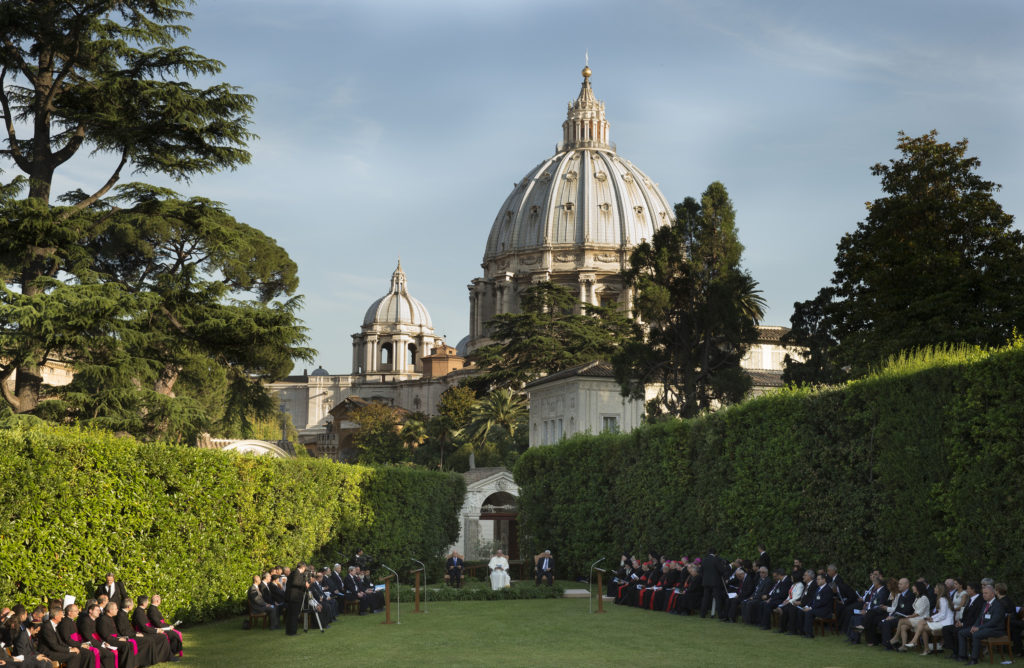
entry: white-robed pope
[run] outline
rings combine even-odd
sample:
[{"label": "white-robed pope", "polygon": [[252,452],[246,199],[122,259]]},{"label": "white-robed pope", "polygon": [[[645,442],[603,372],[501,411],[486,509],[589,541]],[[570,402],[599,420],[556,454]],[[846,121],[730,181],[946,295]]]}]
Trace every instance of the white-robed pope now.
[{"label": "white-robed pope", "polygon": [[507,559],[503,554],[502,550],[499,549],[493,557],[489,560],[488,566],[491,571],[490,577],[492,589],[496,590],[510,586],[511,580],[508,573],[509,567],[509,563]]}]

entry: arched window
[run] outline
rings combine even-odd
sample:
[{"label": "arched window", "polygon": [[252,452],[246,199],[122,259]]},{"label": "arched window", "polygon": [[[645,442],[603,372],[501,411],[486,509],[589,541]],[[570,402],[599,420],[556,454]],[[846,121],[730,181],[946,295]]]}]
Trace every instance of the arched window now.
[{"label": "arched window", "polygon": [[390,366],[392,359],[392,343],[385,343],[381,346],[380,353],[380,362],[383,368],[385,366]]},{"label": "arched window", "polygon": [[407,348],[408,350],[408,363],[410,367],[415,367],[416,361],[417,351],[417,347],[414,343],[410,343]]}]

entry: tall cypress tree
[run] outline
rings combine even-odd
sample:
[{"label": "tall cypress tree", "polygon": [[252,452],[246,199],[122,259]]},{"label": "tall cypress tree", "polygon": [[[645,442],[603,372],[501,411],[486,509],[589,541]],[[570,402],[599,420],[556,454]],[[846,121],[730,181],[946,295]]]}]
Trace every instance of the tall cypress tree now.
[{"label": "tall cypress tree", "polygon": [[633,312],[646,326],[644,338],[627,343],[613,359],[616,376],[626,394],[644,400],[646,387],[655,386],[660,390],[648,406],[649,412],[689,417],[744,397],[752,381],[739,365],[749,345],[757,339],[757,324],[763,314],[764,302],[755,280],[740,266],[743,248],[738,239],[733,205],[723,184],[714,182],[704,191],[699,202],[690,196],[676,206],[674,224],[660,228],[649,242],[644,242],[633,251],[624,279],[634,292]]}]

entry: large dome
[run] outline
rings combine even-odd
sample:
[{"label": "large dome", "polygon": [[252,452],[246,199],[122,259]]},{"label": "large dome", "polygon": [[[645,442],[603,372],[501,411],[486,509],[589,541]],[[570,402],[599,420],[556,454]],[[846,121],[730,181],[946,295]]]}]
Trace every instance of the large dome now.
[{"label": "large dome", "polygon": [[373,302],[365,314],[363,322],[364,327],[376,324],[403,325],[432,329],[432,324],[430,316],[425,306],[418,300],[409,295],[407,290],[406,277],[399,262],[391,280],[391,286],[389,293]]},{"label": "large dome", "polygon": [[596,100],[590,83],[591,69],[585,66],[579,96],[568,105],[561,143],[556,146],[555,154],[529,171],[504,201],[492,225],[483,256],[483,275],[470,283],[470,333],[466,348],[470,352],[488,341],[489,323],[496,315],[518,311],[521,292],[540,281],[549,281],[569,289],[584,304],[613,305],[628,313],[632,297],[631,290],[621,282],[621,272],[627,268],[631,251],[645,240],[650,240],[658,228],[673,223],[673,210],[654,182],[632,163],[618,155],[616,147],[609,140],[609,127],[603,102]]},{"label": "large dome", "polygon": [[509,253],[559,247],[607,246],[616,249],[630,249],[651,238],[655,230],[670,221],[670,206],[656,185],[636,166],[609,150],[578,148],[557,153],[530,171],[515,187],[502,206],[492,226],[485,251],[484,262]]},{"label": "large dome", "polygon": [[608,139],[609,125],[605,117],[603,103],[595,99],[590,82],[590,69],[585,67],[580,94],[569,106],[566,120],[563,124],[563,141],[557,146],[555,155],[536,166],[516,185],[499,210],[491,229],[484,255],[484,263],[504,255],[543,249],[565,250],[572,247],[585,247],[630,250],[652,236],[655,230],[671,221],[672,209],[656,185],[637,167],[617,154],[615,146]]}]

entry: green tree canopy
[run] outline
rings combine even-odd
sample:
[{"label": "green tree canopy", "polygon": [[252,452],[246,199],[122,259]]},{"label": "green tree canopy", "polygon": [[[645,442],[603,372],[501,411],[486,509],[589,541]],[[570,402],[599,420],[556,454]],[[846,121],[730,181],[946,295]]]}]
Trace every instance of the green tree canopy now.
[{"label": "green tree canopy", "polygon": [[526,289],[520,295],[520,312],[500,314],[488,322],[492,343],[472,352],[471,359],[485,371],[468,382],[481,396],[497,388],[520,388],[528,382],[541,376],[597,359],[608,359],[636,330],[635,324],[614,306],[602,307],[580,302],[565,286],[543,281]]},{"label": "green tree canopy", "polygon": [[966,343],[993,347],[1009,340],[1024,314],[1024,234],[1013,228],[1013,219],[992,197],[1000,186],[979,176],[980,160],[967,155],[968,141],[940,142],[935,130],[916,138],[899,133],[897,158],[872,166],[872,174],[880,178],[883,195],[867,205],[867,217],[839,241],[832,281],[812,300],[796,304],[790,341],[810,348],[810,359],[803,363],[791,359],[787,367],[787,379],[798,382],[833,382],[849,375],[858,376],[900,351],[947,343]]},{"label": "green tree canopy", "polygon": [[612,358],[616,376],[625,394],[643,400],[646,386],[658,385],[659,393],[649,406],[649,411],[691,417],[721,404],[740,400],[750,388],[750,377],[740,368],[740,360],[757,336],[756,326],[763,314],[764,301],[753,278],[740,265],[743,248],[737,237],[733,205],[723,184],[715,182],[708,186],[699,202],[690,196],[675,207],[676,221],[659,229],[650,242],[644,242],[632,252],[629,269],[624,272],[624,280],[634,291],[634,315],[647,325],[646,335],[629,342]]},{"label": "green tree canopy", "polygon": [[[296,317],[296,268],[283,249],[265,235],[231,218],[223,205],[200,198],[183,199],[171,191],[138,183],[116,186],[124,173],[161,174],[179,180],[249,162],[249,116],[255,99],[225,82],[197,88],[189,80],[217,76],[223,65],[175,42],[188,34],[186,0],[115,0],[108,2],[10,0],[0,4],[0,98],[7,144],[0,157],[15,175],[0,187],[0,384],[7,409],[56,419],[81,420],[141,435],[186,438],[221,419],[247,429],[250,418],[268,414],[274,407],[261,382],[287,374],[294,358],[309,358],[304,331]],[[114,157],[112,167],[89,188],[55,196],[50,192],[56,171],[74,157],[91,154]],[[41,367],[54,359],[71,364],[76,380],[67,389],[49,390],[42,385]],[[213,402],[203,393],[224,386],[226,398]]]},{"label": "green tree canopy", "polygon": [[348,419],[358,424],[360,428],[353,434],[352,441],[360,451],[359,462],[366,464],[380,464],[395,463],[409,460],[410,452],[400,432],[400,421],[395,408],[377,403],[370,403],[352,410]]}]

